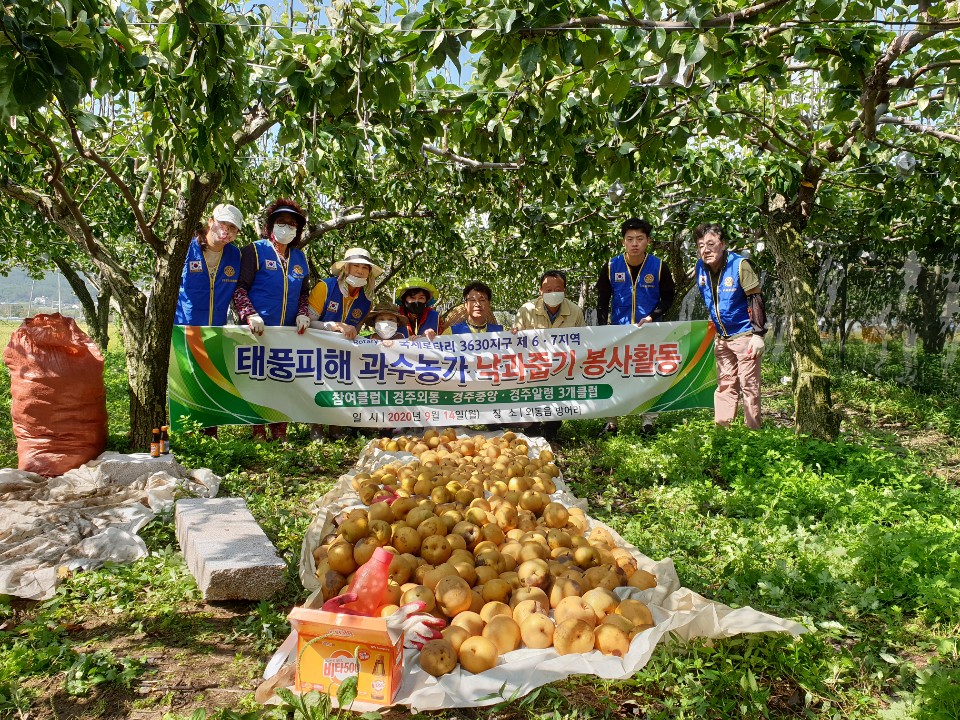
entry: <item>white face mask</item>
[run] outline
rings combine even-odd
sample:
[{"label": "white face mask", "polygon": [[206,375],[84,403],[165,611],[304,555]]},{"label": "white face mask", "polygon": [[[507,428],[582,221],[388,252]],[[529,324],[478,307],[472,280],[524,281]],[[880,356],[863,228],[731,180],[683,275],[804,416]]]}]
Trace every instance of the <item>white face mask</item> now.
[{"label": "white face mask", "polygon": [[565,297],[565,293],[561,291],[562,292],[551,292],[543,293],[543,300],[545,305],[549,307],[555,307],[560,305],[563,301]]},{"label": "white face mask", "polygon": [[396,334],[398,326],[396,322],[390,321],[375,321],[375,330],[380,337],[384,339],[390,339]]},{"label": "white face mask", "polygon": [[288,244],[294,240],[297,232],[296,228],[288,225],[278,225],[273,226],[273,236],[276,241],[284,245]]},{"label": "white face mask", "polygon": [[357,288],[361,288],[367,285],[367,278],[361,277],[354,275],[347,275],[346,279],[346,283],[352,287]]}]

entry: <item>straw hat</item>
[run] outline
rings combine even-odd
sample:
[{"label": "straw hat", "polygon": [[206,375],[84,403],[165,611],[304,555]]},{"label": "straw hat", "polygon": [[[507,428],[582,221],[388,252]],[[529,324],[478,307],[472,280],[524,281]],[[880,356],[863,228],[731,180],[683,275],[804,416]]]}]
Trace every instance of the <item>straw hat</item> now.
[{"label": "straw hat", "polygon": [[330,268],[330,272],[334,275],[339,275],[345,264],[363,264],[371,267],[371,277],[377,277],[383,273],[383,269],[372,262],[370,254],[367,250],[360,248],[350,248],[345,253],[343,260],[333,263]]},{"label": "straw hat", "polygon": [[398,325],[409,326],[409,322],[407,318],[399,312],[397,306],[388,301],[382,301],[375,304],[367,314],[362,322],[364,325],[373,326],[378,316],[386,314],[391,316],[396,320]]},{"label": "straw hat", "polygon": [[439,292],[434,285],[419,277],[412,277],[401,284],[396,291],[395,296],[395,302],[400,305],[402,296],[409,290],[418,289],[425,290],[430,296],[427,303],[428,308],[434,306],[439,296]]}]

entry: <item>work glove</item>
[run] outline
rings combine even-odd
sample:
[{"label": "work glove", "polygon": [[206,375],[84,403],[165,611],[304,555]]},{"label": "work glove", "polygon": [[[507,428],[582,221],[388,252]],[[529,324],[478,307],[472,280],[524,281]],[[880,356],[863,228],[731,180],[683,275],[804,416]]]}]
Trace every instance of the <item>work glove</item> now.
[{"label": "work glove", "polygon": [[[404,647],[408,648],[421,649],[425,643],[442,637],[441,629],[446,625],[444,620],[422,612],[426,605],[421,601],[415,601],[401,607],[391,615],[385,618],[387,627],[391,630],[402,630],[405,635]],[[353,615],[360,614],[344,606],[355,601],[357,597],[356,593],[346,593],[328,600],[322,607],[323,611]]]},{"label": "work glove", "polygon": [[259,314],[252,314],[247,317],[247,322],[253,334],[259,336],[263,334],[265,326],[263,319]]},{"label": "work glove", "polygon": [[765,350],[765,342],[763,337],[759,335],[754,334],[749,337],[747,351],[746,353],[748,358],[755,358],[759,361]]},{"label": "work glove", "polygon": [[297,331],[298,334],[303,334],[310,326],[310,318],[306,315],[297,315],[295,319]]}]

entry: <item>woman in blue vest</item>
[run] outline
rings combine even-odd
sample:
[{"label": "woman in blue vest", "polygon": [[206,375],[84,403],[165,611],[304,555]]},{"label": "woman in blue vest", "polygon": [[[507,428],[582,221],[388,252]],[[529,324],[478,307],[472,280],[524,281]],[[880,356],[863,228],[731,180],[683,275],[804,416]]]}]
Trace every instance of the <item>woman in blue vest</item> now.
[{"label": "woman in blue vest", "polygon": [[234,244],[243,223],[242,212],[233,205],[221,204],[216,206],[206,228],[199,231],[189,245],[184,265],[174,324],[201,326],[221,326],[226,324],[228,311],[236,289],[239,275],[241,252]]},{"label": "woman in blue vest", "polygon": [[397,289],[395,296],[395,302],[409,323],[409,330],[403,326],[399,329],[407,336],[414,337],[423,337],[430,341],[443,332],[444,324],[438,312],[434,307],[438,298],[438,291],[434,285],[420,278],[415,277],[407,280]]},{"label": "woman in blue vest", "polygon": [[[238,208],[229,204],[216,205],[206,228],[200,228],[188,248],[181,279],[181,283],[175,315],[175,324],[197,326],[222,326],[226,324],[228,311],[236,289],[240,269],[241,253],[234,243],[243,224],[243,216]],[[218,432],[216,425],[202,429],[205,435],[217,438]]]},{"label": "woman in blue vest", "polygon": [[464,306],[467,314],[466,319],[452,325],[445,330],[443,334],[465,334],[503,331],[503,326],[489,321],[493,316],[491,308],[492,296],[492,290],[484,283],[477,280],[467,285],[463,291]]},{"label": "woman in blue vest", "polygon": [[357,336],[358,328],[370,310],[376,285],[375,280],[384,271],[372,261],[368,251],[361,248],[352,248],[347,250],[342,260],[333,264],[330,269],[333,276],[318,283],[309,295],[309,310],[312,328],[342,333],[347,340],[354,340]]},{"label": "woman in blue vest", "polygon": [[[307,221],[305,214],[298,204],[286,199],[278,199],[266,209],[262,239],[242,249],[240,275],[233,301],[241,322],[246,323],[255,335],[262,335],[266,327],[281,326],[295,326],[301,335],[310,325],[308,313],[309,281],[306,257],[300,247]],[[287,423],[270,423],[272,440],[285,440]],[[264,425],[253,425],[254,439],[266,439]]]}]

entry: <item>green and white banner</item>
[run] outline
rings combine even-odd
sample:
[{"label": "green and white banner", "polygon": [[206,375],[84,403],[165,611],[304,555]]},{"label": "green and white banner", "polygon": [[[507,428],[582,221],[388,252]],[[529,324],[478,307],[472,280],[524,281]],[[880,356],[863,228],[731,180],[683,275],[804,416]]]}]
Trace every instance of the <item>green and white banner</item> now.
[{"label": "green and white banner", "polygon": [[175,430],[191,419],[205,426],[291,421],[362,427],[419,426],[447,426],[609,417],[634,413],[712,407],[716,381],[712,326],[706,321],[649,324],[643,327],[615,326],[440,336],[434,341],[418,340],[377,341],[361,338],[349,342],[339,334],[314,330],[299,336],[292,327],[268,327],[259,339],[241,326],[212,327],[174,326],[169,377],[170,419]]}]

